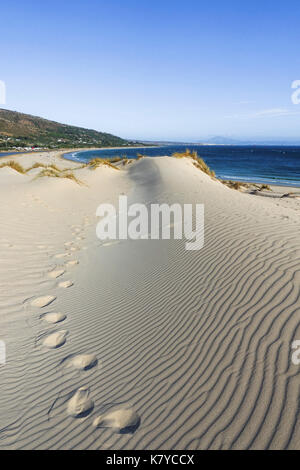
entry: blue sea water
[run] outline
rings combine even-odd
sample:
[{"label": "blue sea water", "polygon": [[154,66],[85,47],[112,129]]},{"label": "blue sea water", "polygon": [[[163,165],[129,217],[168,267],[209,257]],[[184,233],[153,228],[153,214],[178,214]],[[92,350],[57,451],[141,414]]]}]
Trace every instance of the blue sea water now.
[{"label": "blue sea water", "polygon": [[128,158],[136,158],[138,153],[149,156],[166,156],[171,155],[175,152],[184,151],[187,147],[191,150],[196,150],[199,156],[204,159],[210,168],[214,170],[218,178],[242,181],[300,187],[300,146],[229,146],[195,145],[165,145],[167,146],[131,148],[94,150],[65,154],[65,158],[82,162],[87,162],[93,158],[111,158],[117,156],[125,156]]},{"label": "blue sea water", "polygon": [[19,153],[15,152],[0,152],[0,157],[3,157],[12,155],[16,155]]}]

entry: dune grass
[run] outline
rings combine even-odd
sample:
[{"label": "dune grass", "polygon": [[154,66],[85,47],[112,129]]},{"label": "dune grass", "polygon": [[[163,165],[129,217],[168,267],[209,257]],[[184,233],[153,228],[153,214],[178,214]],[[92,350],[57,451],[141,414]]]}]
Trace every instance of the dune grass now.
[{"label": "dune grass", "polygon": [[117,163],[121,161],[122,159],[122,157],[118,156],[116,156],[109,159],[110,164],[111,163]]},{"label": "dune grass", "polygon": [[261,191],[263,190],[272,191],[271,187],[267,184],[261,184],[259,189],[257,190]]},{"label": "dune grass", "polygon": [[268,191],[272,191],[271,187],[269,185],[265,184],[259,184],[242,182],[238,181],[226,180],[220,180],[222,183],[232,189],[239,190],[244,189],[242,188],[249,189],[254,187],[256,191],[261,191],[265,190]]},{"label": "dune grass", "polygon": [[220,180],[222,183],[232,189],[239,190],[243,188],[248,188],[251,186],[247,183],[241,182],[240,181],[224,180]]},{"label": "dune grass", "polygon": [[12,161],[2,163],[1,165],[0,163],[0,168],[9,167],[18,172],[18,173],[25,174],[26,172],[26,170],[18,163],[12,160]]},{"label": "dune grass", "polygon": [[215,172],[209,168],[209,167],[203,159],[198,156],[197,151],[192,151],[188,149],[187,148],[185,152],[175,152],[172,156],[176,158],[190,158],[193,160],[193,164],[199,169],[205,173],[212,177],[215,177]]},{"label": "dune grass", "polygon": [[[112,168],[116,170],[119,170],[119,168],[115,167],[109,160],[105,159],[98,158],[94,158],[87,163],[87,167],[88,167],[93,170],[101,166],[107,166]],[[120,159],[121,160],[116,160],[118,161],[122,160]]]},{"label": "dune grass", "polygon": [[25,171],[28,172],[32,170],[32,169],[41,168],[48,169],[52,169],[58,172],[63,171],[65,171],[59,168],[54,164],[45,164],[40,162],[36,162],[29,168]]},{"label": "dune grass", "polygon": [[68,170],[60,171],[58,171],[52,168],[45,168],[33,179],[37,179],[43,177],[49,177],[62,178],[69,179],[75,182],[80,185],[84,185],[84,183],[77,178],[72,171]]}]

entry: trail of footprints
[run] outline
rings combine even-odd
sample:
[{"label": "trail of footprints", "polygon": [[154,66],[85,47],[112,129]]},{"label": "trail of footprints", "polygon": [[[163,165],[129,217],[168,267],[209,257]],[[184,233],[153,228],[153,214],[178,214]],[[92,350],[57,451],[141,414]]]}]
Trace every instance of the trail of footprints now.
[{"label": "trail of footprints", "polygon": [[[140,426],[140,418],[137,412],[131,406],[123,406],[109,409],[109,410],[93,419],[93,428],[109,428],[114,432],[123,434],[128,433],[133,433]],[[86,387],[81,387],[76,390],[67,403],[67,414],[74,418],[85,418],[94,410],[94,403],[90,395],[90,390]],[[79,371],[87,371],[99,364],[96,355],[92,354],[74,354],[64,360],[66,368],[72,368]],[[42,343],[44,347],[50,350],[60,348],[67,342],[68,330],[61,329],[61,330],[51,333],[44,338]],[[62,323],[66,320],[67,315],[60,312],[49,312],[42,315],[40,318],[49,324],[54,325]],[[30,305],[37,308],[43,308],[49,306],[56,300],[56,296],[52,295],[47,295],[33,299]],[[70,257],[72,252],[78,251],[80,248],[73,241],[69,241],[64,244],[66,252],[56,254],[53,257],[57,259]],[[47,276],[51,279],[57,279],[64,275],[66,271],[64,267],[60,266],[49,272]],[[72,226],[73,231],[72,233],[77,243],[83,240],[82,229],[77,226]],[[70,288],[75,284],[70,280],[58,282],[58,288]],[[75,266],[79,264],[79,260],[73,259],[65,262],[65,266]],[[84,220],[84,226],[89,225],[87,216]]]}]

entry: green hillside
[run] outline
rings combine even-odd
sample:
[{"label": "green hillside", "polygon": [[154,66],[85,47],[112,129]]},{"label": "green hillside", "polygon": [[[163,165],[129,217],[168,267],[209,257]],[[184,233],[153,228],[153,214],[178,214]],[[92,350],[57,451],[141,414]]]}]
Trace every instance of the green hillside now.
[{"label": "green hillside", "polygon": [[35,147],[52,148],[109,147],[134,145],[135,143],[131,142],[110,134],[88,129],[63,124],[48,120],[42,118],[4,109],[0,109],[0,150],[16,148]]}]

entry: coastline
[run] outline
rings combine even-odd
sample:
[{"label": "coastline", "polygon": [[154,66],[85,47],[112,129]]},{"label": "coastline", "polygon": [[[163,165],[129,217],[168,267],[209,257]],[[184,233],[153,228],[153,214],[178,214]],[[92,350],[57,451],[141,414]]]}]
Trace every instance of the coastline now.
[{"label": "coastline", "polygon": [[[300,188],[300,175],[296,168],[296,172],[291,175],[288,164],[286,167],[286,174],[281,169],[279,174],[278,164],[273,168],[271,159],[273,159],[274,154],[271,152],[278,152],[272,147],[268,147],[268,154],[265,169],[261,164],[256,171],[253,171],[253,165],[248,165],[247,156],[233,153],[238,150],[234,147],[231,148],[229,154],[215,153],[211,154],[207,147],[203,146],[205,149],[202,154],[201,146],[197,146],[193,150],[200,151],[200,155],[210,167],[215,171],[218,178],[224,181],[228,180],[252,184],[265,184],[279,186]],[[162,156],[170,156],[175,153],[184,151],[186,146],[175,147],[173,146],[157,147],[149,147],[149,152],[144,152],[140,149],[140,153],[146,153],[149,157]],[[111,158],[115,156],[108,148],[96,150],[94,157],[102,158]],[[130,148],[126,158],[130,159],[135,158]],[[77,161],[85,162],[82,157]],[[254,154],[251,153],[249,157],[252,159]],[[248,149],[248,153],[253,151],[253,149]],[[295,158],[293,152],[290,158]],[[297,159],[293,162],[297,166]],[[223,161],[229,161],[224,165]],[[235,162],[237,158],[238,164]],[[283,151],[284,155],[287,152]],[[284,160],[281,164],[284,165]]]},{"label": "coastline", "polygon": [[[75,158],[67,158],[68,154],[71,154],[81,152],[97,151],[114,150],[131,149],[156,148],[160,148],[160,146],[152,146],[142,147],[130,146],[128,147],[112,147],[90,148],[84,148],[64,149],[39,151],[27,152],[20,152],[13,154],[1,156],[1,151],[0,154],[0,160],[2,161],[6,158],[10,158],[22,156],[27,156],[45,154],[45,153],[59,155],[63,159],[74,162],[85,163],[84,161],[73,159]],[[251,185],[267,184],[272,187],[279,188],[279,187],[286,188],[286,191],[291,192],[298,192],[300,187],[300,183],[290,184],[287,182],[283,182],[277,181],[274,183],[269,181],[265,181],[263,178],[257,179],[249,177],[250,178],[240,177],[224,177],[220,176],[217,178],[221,181],[226,181],[230,180],[234,182],[238,182],[245,183]]]}]

